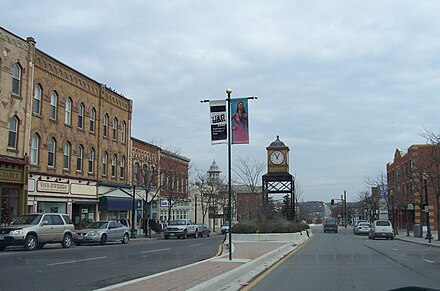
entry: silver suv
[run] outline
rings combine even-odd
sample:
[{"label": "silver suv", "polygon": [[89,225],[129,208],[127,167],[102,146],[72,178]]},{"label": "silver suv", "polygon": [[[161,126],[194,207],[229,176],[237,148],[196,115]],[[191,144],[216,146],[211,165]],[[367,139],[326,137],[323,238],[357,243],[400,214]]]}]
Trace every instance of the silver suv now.
[{"label": "silver suv", "polygon": [[8,226],[0,228],[0,251],[11,245],[23,245],[26,250],[30,251],[39,248],[43,248],[46,243],[61,243],[63,248],[69,248],[72,244],[75,233],[74,226],[67,214],[49,213],[36,213],[34,214],[29,214],[21,215]]}]

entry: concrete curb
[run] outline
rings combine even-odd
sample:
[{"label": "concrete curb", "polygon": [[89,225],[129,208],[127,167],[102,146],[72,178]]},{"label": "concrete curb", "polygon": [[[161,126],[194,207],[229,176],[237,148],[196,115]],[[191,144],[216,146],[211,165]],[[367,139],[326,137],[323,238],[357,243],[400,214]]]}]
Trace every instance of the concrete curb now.
[{"label": "concrete curb", "polygon": [[395,236],[394,239],[399,240],[405,242],[407,242],[420,245],[428,246],[440,248],[440,245],[435,244],[431,244],[428,242],[421,242],[407,239]]},{"label": "concrete curb", "polygon": [[[276,234],[267,236],[267,238],[263,241],[276,241],[275,238],[282,238],[281,242],[286,242],[286,244],[262,256],[252,260],[228,272],[196,286],[190,289],[191,291],[212,290],[212,291],[219,290],[237,290],[241,288],[241,284],[247,282],[273,265],[293,251],[310,238],[305,234],[301,235],[298,233],[295,240],[287,242],[285,240],[290,234]],[[259,235],[251,235],[251,238],[247,235],[237,235],[233,241],[237,242],[262,241],[263,239],[254,238]],[[310,232],[310,237],[312,237],[312,233]],[[234,262],[234,258],[233,260],[230,262]]]}]

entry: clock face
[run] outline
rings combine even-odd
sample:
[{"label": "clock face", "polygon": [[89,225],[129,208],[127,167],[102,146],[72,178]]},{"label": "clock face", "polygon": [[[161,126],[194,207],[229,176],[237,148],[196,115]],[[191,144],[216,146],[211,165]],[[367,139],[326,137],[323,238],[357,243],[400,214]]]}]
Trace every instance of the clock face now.
[{"label": "clock face", "polygon": [[273,151],[270,156],[270,160],[273,164],[278,165],[283,163],[285,158],[283,153],[280,151]]}]

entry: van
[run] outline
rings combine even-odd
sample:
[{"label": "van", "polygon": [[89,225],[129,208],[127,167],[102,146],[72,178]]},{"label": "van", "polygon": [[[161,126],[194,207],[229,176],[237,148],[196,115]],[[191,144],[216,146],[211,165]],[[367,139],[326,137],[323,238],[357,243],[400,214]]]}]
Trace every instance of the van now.
[{"label": "van", "polygon": [[387,220],[377,220],[372,223],[371,228],[369,234],[369,239],[375,239],[379,237],[383,237],[384,238],[393,240],[394,238],[394,231],[391,222]]}]

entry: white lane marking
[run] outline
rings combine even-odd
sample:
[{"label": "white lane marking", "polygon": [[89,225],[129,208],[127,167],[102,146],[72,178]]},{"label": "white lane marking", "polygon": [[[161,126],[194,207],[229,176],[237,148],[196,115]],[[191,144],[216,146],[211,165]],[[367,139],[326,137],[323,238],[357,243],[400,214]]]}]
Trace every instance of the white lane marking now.
[{"label": "white lane marking", "polygon": [[394,251],[398,251],[398,249],[394,248],[393,249]]},{"label": "white lane marking", "polygon": [[435,263],[435,262],[430,260],[424,259],[424,261],[431,263]]},{"label": "white lane marking", "polygon": [[82,262],[96,260],[105,259],[107,258],[105,255],[104,257],[88,258],[89,259],[75,260],[62,262],[47,264],[47,266],[53,266],[57,265],[68,264]]},{"label": "white lane marking", "polygon": [[202,243],[198,244],[188,245],[188,247],[194,247],[198,246],[205,245],[205,243]]},{"label": "white lane marking", "polygon": [[170,248],[164,248],[163,249],[159,249],[153,250],[145,251],[141,252],[144,254],[147,253],[151,253],[163,251],[170,250]]}]

